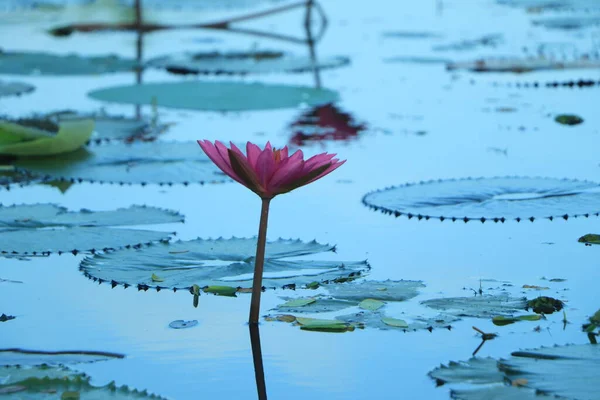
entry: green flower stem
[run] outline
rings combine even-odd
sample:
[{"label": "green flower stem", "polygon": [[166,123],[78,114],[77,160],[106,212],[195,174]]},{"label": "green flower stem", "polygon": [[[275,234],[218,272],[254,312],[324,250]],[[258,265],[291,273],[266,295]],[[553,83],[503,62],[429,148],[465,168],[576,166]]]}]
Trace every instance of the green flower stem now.
[{"label": "green flower stem", "polygon": [[260,300],[262,289],[262,281],[264,266],[267,227],[268,223],[268,218],[270,199],[262,199],[262,204],[257,246],[255,261],[251,302],[249,320],[249,324],[258,324],[259,320],[260,306]]}]

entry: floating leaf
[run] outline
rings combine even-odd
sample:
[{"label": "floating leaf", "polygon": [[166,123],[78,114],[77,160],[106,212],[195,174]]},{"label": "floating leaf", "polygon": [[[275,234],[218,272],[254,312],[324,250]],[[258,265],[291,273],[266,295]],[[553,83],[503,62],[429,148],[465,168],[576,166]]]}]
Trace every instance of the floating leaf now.
[{"label": "floating leaf", "polygon": [[571,126],[580,124],[584,122],[584,120],[580,117],[576,115],[563,114],[555,117],[555,121],[560,124],[565,125],[567,125]]},{"label": "floating leaf", "polygon": [[502,222],[511,219],[518,221],[527,219],[531,221],[541,218],[560,218],[598,216],[600,209],[600,199],[599,184],[584,181],[543,178],[509,177],[497,177],[495,178],[482,178],[430,181],[417,184],[408,184],[370,193],[363,197],[363,203],[369,207],[397,217],[403,215],[409,218],[450,220],[467,222],[474,220],[483,222],[487,221]]},{"label": "floating leaf", "polygon": [[72,364],[93,362],[124,358],[124,355],[116,353],[87,351],[44,351],[28,350],[13,348],[8,349],[0,349],[0,366],[21,366],[50,365]]},{"label": "floating leaf", "polygon": [[160,282],[164,281],[163,279],[159,277],[155,274],[152,274],[151,279],[154,282]]},{"label": "floating leaf", "polygon": [[316,302],[316,298],[297,298],[299,299],[294,299],[290,300],[283,304],[278,306],[278,308],[285,308],[302,307]]},{"label": "floating leaf", "polygon": [[382,317],[381,320],[383,323],[389,326],[400,328],[407,328],[410,326],[404,320],[388,317]]},{"label": "floating leaf", "polygon": [[134,59],[123,59],[115,55],[89,57],[85,57],[71,54],[69,55],[59,55],[41,52],[20,52],[0,51],[0,74],[21,75],[94,75],[117,72],[128,71],[134,71],[137,63]]},{"label": "floating leaf", "polygon": [[45,255],[52,253],[92,251],[116,248],[169,239],[170,233],[128,229],[116,229],[110,227],[181,222],[184,218],[176,212],[152,207],[137,206],[111,211],[99,211],[81,210],[77,212],[69,212],[65,208],[50,204],[36,204],[32,205],[18,205],[7,207],[0,207],[0,254]]},{"label": "floating leaf", "polygon": [[537,321],[541,319],[540,315],[535,314],[533,315],[525,315],[514,317],[499,316],[493,317],[492,321],[494,325],[499,326],[503,326],[511,324],[520,321]]},{"label": "floating leaf", "polygon": [[[164,288],[189,289],[194,283],[202,287],[209,286],[246,286],[252,281],[254,268],[254,257],[256,250],[256,239],[231,238],[233,239],[200,239],[158,244],[141,249],[132,249],[113,252],[84,259],[81,264],[81,269],[87,277],[145,288],[156,286],[149,278],[153,272],[165,280],[159,286]],[[316,279],[331,280],[341,276],[358,275],[370,268],[366,262],[347,262],[300,260],[286,260],[290,257],[306,256],[334,250],[333,246],[320,244],[314,241],[280,240],[267,243],[264,270],[263,285],[267,287],[289,286],[293,284],[297,286],[312,282]]]},{"label": "floating leaf", "polygon": [[338,311],[350,307],[356,306],[358,303],[354,301],[340,300],[321,297],[316,297],[314,301],[303,305],[289,305],[288,302],[277,307],[277,310],[282,312],[299,313],[318,313]]},{"label": "floating leaf", "polygon": [[2,313],[0,316],[0,322],[4,322],[15,319],[16,317]]},{"label": "floating leaf", "polygon": [[279,51],[261,50],[253,50],[249,51],[231,51],[224,53],[218,51],[208,52],[178,54],[159,57],[150,60],[146,63],[147,67],[161,68],[173,73],[182,74],[246,74],[303,72],[341,67],[349,64],[349,59],[345,57],[337,57],[319,58],[316,64],[307,56],[299,56]]},{"label": "floating leaf", "polygon": [[[75,120],[71,121],[65,121],[61,124],[57,134],[53,135],[40,136],[34,137],[39,134],[39,130],[32,130],[30,136],[33,140],[22,141],[14,143],[0,145],[0,154],[4,154],[18,156],[30,156],[53,155],[71,152],[83,146],[91,137],[94,127],[94,122],[91,120]],[[5,134],[15,127],[13,123],[0,121],[0,133]]]},{"label": "floating leaf", "polygon": [[127,184],[145,184],[149,183],[166,184],[178,184],[216,182],[222,182],[228,180],[225,176],[198,147],[195,142],[138,142],[130,144],[120,143],[111,143],[91,146],[59,157],[20,158],[13,162],[16,168],[38,175],[45,176],[50,180],[60,179],[64,180]]},{"label": "floating leaf", "polygon": [[502,43],[504,37],[500,34],[489,34],[483,36],[479,38],[467,40],[462,40],[458,42],[441,45],[434,46],[433,49],[435,51],[461,51],[472,50],[478,47],[482,46],[491,47],[495,47]]},{"label": "floating leaf", "polygon": [[237,288],[229,286],[220,286],[215,285],[211,286],[208,286],[202,289],[206,293],[210,293],[221,296],[236,297]]},{"label": "floating leaf", "polygon": [[366,299],[362,301],[358,304],[359,308],[371,311],[374,311],[379,309],[385,305],[385,303],[381,301],[372,299]]},{"label": "floating leaf", "polygon": [[586,234],[578,239],[578,242],[583,243],[587,245],[596,244],[600,244],[600,235],[594,234]]},{"label": "floating leaf", "polygon": [[523,59],[517,58],[501,58],[479,59],[474,61],[462,62],[451,62],[446,65],[447,70],[451,71],[458,70],[468,70],[474,72],[494,72],[523,73],[535,71],[576,69],[596,69],[600,67],[600,60],[586,59],[585,58],[567,61],[541,57]]},{"label": "floating leaf", "polygon": [[20,82],[10,82],[0,81],[0,97],[9,96],[18,96],[32,92],[35,90],[35,87],[29,84]]},{"label": "floating leaf", "polygon": [[[580,29],[588,27],[600,25],[600,17],[596,16],[571,16],[569,17],[559,17],[540,19],[532,21],[534,25],[543,26],[541,27],[552,29],[556,29],[571,30]],[[595,5],[597,6],[597,2]]]},{"label": "floating leaf", "polygon": [[503,386],[493,386],[485,389],[467,390],[452,390],[450,393],[452,399],[459,400],[542,400],[547,397],[538,395],[535,390],[520,387],[501,385]]},{"label": "floating leaf", "polygon": [[[516,387],[524,384],[529,388],[547,395],[554,395],[563,398],[590,400],[596,399],[600,388],[600,383],[597,379],[597,370],[600,365],[600,346],[588,344],[580,345],[557,346],[550,348],[542,348],[534,350],[513,352],[507,360],[480,359],[472,358],[467,362],[461,363],[451,362],[447,367],[443,366],[433,371],[428,374],[440,383],[460,383],[469,384],[477,391],[456,398],[481,400],[494,398],[503,399],[526,399],[533,398],[528,390]],[[512,389],[505,389],[501,384],[506,381],[513,382]]]},{"label": "floating leaf", "polygon": [[527,309],[531,308],[535,313],[546,314],[551,314],[554,312],[559,311],[564,307],[564,303],[560,300],[545,296],[541,296],[534,299],[528,301],[526,307]]},{"label": "floating leaf", "polygon": [[497,316],[510,316],[525,309],[527,305],[526,298],[514,298],[502,295],[495,296],[458,297],[450,298],[444,298],[427,300],[422,302],[423,305],[458,316],[482,318],[487,318]]},{"label": "floating leaf", "polygon": [[421,281],[407,281],[403,280],[397,281],[388,280],[384,281],[365,281],[357,283],[337,284],[323,285],[335,299],[352,300],[359,302],[366,298],[383,301],[404,301],[412,298],[418,295],[418,289],[425,287]]},{"label": "floating leaf", "polygon": [[119,103],[145,105],[155,104],[159,106],[182,109],[189,109],[209,111],[245,111],[293,108],[303,104],[310,106],[331,103],[338,99],[337,93],[326,89],[316,89],[308,87],[279,85],[269,85],[260,83],[188,81],[184,82],[153,83],[125,86],[120,86],[92,91],[88,95],[98,100]]},{"label": "floating leaf", "polygon": [[306,318],[296,317],[296,321],[300,324],[300,328],[303,330],[317,331],[322,332],[335,332],[339,333],[344,332],[351,331],[352,329],[349,324],[336,320],[328,320],[322,319]]},{"label": "floating leaf", "polygon": [[547,287],[544,287],[536,285],[530,285],[526,284],[521,287],[525,289],[543,290],[548,290],[551,288]]},{"label": "floating leaf", "polygon": [[169,323],[169,327],[175,329],[182,329],[194,327],[198,325],[198,321],[196,320],[187,321],[181,320],[176,320]]}]

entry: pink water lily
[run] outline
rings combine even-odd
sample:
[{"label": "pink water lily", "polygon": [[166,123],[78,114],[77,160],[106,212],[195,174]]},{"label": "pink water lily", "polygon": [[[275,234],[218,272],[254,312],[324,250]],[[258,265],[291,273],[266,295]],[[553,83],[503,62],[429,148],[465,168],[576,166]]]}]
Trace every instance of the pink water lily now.
[{"label": "pink water lily", "polygon": [[334,158],[335,154],[322,153],[305,160],[301,149],[290,155],[287,147],[280,149],[274,149],[268,142],[264,149],[260,149],[257,145],[247,142],[245,154],[232,143],[230,149],[218,141],[213,142],[198,140],[198,144],[211,160],[226,174],[236,181],[258,194],[262,200],[262,204],[257,243],[256,256],[254,260],[254,271],[249,321],[251,325],[258,325],[264,265],[269,208],[270,201],[277,195],[288,192],[317,180],[335,170],[345,162]]},{"label": "pink water lily", "polygon": [[212,142],[199,140],[198,144],[212,161],[227,175],[256,193],[263,199],[270,199],[279,194],[283,194],[321,178],[338,168],[345,162],[334,158],[336,154],[329,154],[325,153],[313,156],[305,161],[303,152],[299,150],[290,155],[287,146],[281,149],[274,149],[269,142],[262,151],[256,144],[248,142],[246,146],[246,155],[231,142],[231,148],[227,148],[224,144],[218,141]]}]

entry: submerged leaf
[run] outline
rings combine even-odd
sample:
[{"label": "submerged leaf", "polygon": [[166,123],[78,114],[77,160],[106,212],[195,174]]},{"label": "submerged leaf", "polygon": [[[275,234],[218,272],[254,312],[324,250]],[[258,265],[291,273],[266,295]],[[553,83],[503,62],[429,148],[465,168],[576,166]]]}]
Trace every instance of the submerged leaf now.
[{"label": "submerged leaf", "polygon": [[302,104],[310,106],[330,103],[336,101],[338,97],[337,93],[326,89],[316,89],[308,87],[279,85],[269,85],[259,83],[190,81],[184,82],[152,83],[127,86],[120,86],[92,91],[88,95],[96,100],[129,104],[147,105],[154,104],[164,107],[210,111],[244,111],[292,108]]},{"label": "submerged leaf", "polygon": [[600,193],[596,190],[600,186],[595,183],[584,181],[543,178],[509,177],[487,178],[431,181],[417,184],[409,184],[369,193],[362,199],[365,205],[388,214],[398,216],[403,215],[409,218],[427,219],[434,218],[442,220],[463,221],[486,221],[503,222],[510,219],[518,221],[526,219],[532,221],[539,218],[556,219],[561,218],[599,216]]},{"label": "submerged leaf", "polygon": [[169,239],[171,234],[163,232],[128,229],[117,229],[111,227],[181,222],[184,218],[174,211],[142,206],[136,206],[110,211],[98,211],[82,210],[78,212],[68,211],[64,208],[51,204],[35,204],[33,205],[18,205],[7,207],[0,207],[0,254],[5,255],[17,254],[26,255],[45,255],[55,252],[78,252],[114,249],[125,246],[138,246],[142,244]]},{"label": "submerged leaf", "polygon": [[199,151],[196,142],[141,142],[128,144],[122,143],[115,143],[96,145],[67,154],[60,157],[40,157],[33,159],[20,158],[13,162],[16,168],[53,179],[110,183],[145,184],[149,183],[164,184],[182,184],[193,183],[222,182],[228,180],[225,176],[208,158],[203,152]]},{"label": "submerged leaf", "polygon": [[[186,289],[197,283],[200,287],[223,286],[246,286],[252,281],[254,268],[254,257],[256,250],[256,239],[233,238],[229,239],[180,241],[168,244],[159,244],[141,249],[121,250],[84,259],[81,264],[81,269],[87,277],[131,285],[146,287],[156,287],[149,277],[154,273],[164,279],[160,286],[169,288]],[[299,286],[312,282],[316,279],[331,280],[341,276],[358,275],[369,268],[366,262],[349,262],[298,260],[287,260],[287,258],[310,255],[334,250],[334,246],[320,244],[316,242],[308,242],[281,239],[277,241],[267,243],[264,270],[263,285],[267,287],[279,287],[292,284]]]},{"label": "submerged leaf", "polygon": [[45,134],[41,134],[39,129],[15,126],[16,124],[4,121],[0,121],[0,134],[4,136],[9,134],[16,139],[24,139],[26,140],[4,144],[0,144],[0,154],[28,157],[33,156],[45,156],[71,152],[83,146],[90,138],[93,132],[94,126],[93,120],[85,119],[83,120],[74,120],[61,122],[57,135]]}]

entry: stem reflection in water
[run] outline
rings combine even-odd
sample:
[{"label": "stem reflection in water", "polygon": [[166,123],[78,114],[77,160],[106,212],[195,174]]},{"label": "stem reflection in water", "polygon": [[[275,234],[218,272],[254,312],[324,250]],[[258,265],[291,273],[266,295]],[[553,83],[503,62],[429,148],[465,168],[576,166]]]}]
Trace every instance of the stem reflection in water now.
[{"label": "stem reflection in water", "polygon": [[261,347],[259,330],[259,326],[256,324],[250,324],[249,327],[252,351],[255,374],[258,398],[258,400],[265,400],[267,399],[265,378],[263,364]]}]

